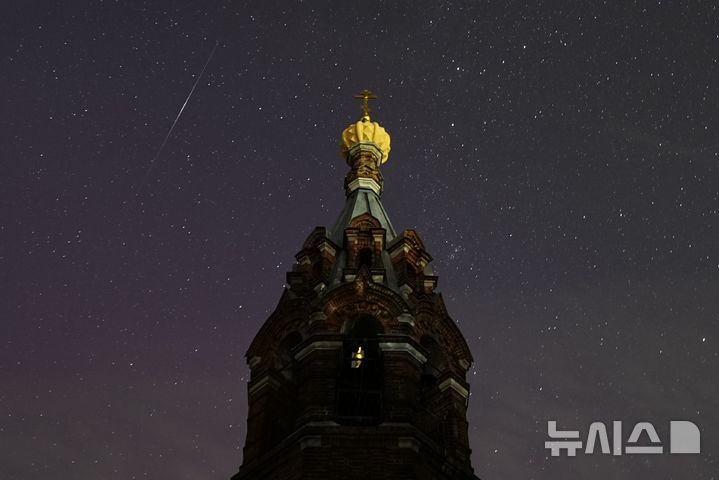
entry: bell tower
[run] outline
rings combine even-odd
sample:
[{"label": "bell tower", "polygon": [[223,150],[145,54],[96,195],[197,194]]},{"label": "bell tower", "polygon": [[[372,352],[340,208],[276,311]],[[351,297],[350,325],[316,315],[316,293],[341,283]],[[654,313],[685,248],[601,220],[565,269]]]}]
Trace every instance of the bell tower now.
[{"label": "bell tower", "polygon": [[409,229],[397,234],[380,200],[384,182],[379,168],[388,161],[391,138],[381,125],[371,120],[368,102],[375,96],[366,89],[357,96],[361,101],[362,117],[342,132],[341,154],[350,168],[344,180],[346,203],[333,227],[316,227],[301,247],[277,307],[257,333],[246,354],[250,370],[247,429],[243,463],[233,480],[369,479],[476,480],[471,464],[466,414],[469,391],[466,375],[473,359],[461,332],[446,310],[441,294],[436,291],[437,279],[430,266],[431,258],[416,231]]}]

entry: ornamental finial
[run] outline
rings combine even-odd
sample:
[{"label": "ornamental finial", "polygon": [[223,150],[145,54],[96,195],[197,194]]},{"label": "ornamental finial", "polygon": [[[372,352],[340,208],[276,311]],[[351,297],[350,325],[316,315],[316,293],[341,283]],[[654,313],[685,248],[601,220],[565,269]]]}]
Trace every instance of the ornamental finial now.
[{"label": "ornamental finial", "polygon": [[370,121],[370,114],[369,101],[378,97],[370,91],[366,89],[353,97],[360,100],[362,116],[359,120],[351,124],[343,131],[340,144],[342,156],[353,170],[349,173],[352,178],[359,177],[374,178],[377,188],[377,194],[381,189],[381,176],[377,170],[379,166],[387,161],[390,150],[390,136],[379,123]]},{"label": "ornamental finial", "polygon": [[361,121],[370,121],[370,117],[369,114],[370,110],[369,105],[369,100],[373,99],[377,99],[377,96],[367,89],[365,89],[358,94],[353,97],[362,101],[360,106],[362,113]]}]

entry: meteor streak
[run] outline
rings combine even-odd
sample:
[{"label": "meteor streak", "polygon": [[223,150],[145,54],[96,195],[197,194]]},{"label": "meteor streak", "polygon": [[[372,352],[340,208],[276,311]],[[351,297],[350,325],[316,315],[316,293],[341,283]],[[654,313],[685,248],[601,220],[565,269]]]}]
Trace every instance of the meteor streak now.
[{"label": "meteor streak", "polygon": [[141,191],[147,180],[157,159],[158,159],[161,153],[164,148],[190,99],[203,76],[207,67],[211,60],[219,44],[219,40],[217,40],[214,46],[202,68],[200,73],[194,83],[173,122],[156,153],[150,162],[139,190]]}]

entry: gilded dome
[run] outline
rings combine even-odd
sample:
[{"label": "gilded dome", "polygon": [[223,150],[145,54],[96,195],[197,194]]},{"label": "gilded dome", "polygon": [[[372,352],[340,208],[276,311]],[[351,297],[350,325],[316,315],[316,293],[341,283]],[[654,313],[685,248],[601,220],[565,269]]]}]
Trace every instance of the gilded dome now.
[{"label": "gilded dome", "polygon": [[390,137],[383,127],[376,122],[370,122],[368,115],[356,122],[350,125],[342,132],[341,145],[342,156],[346,159],[351,148],[359,144],[374,144],[382,154],[379,164],[383,164],[387,162],[390,150]]}]

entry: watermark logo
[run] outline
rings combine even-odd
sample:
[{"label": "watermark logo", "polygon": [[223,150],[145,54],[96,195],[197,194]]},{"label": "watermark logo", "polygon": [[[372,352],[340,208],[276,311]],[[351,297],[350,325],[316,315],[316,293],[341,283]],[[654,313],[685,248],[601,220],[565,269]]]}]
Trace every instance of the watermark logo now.
[{"label": "watermark logo", "polygon": [[[651,422],[639,422],[634,425],[625,445],[622,444],[622,437],[623,425],[621,421],[612,421],[612,443],[611,450],[607,426],[601,422],[594,422],[590,425],[586,439],[586,446],[582,442],[579,430],[557,430],[557,421],[547,421],[547,434],[551,440],[545,441],[545,449],[549,449],[553,457],[561,456],[563,451],[570,457],[576,456],[578,451],[588,454],[598,453],[618,456],[625,454],[664,454],[664,447],[655,428]],[[670,421],[669,454],[700,454],[700,430],[692,421]],[[648,437],[650,445],[639,445],[641,436]]]}]

